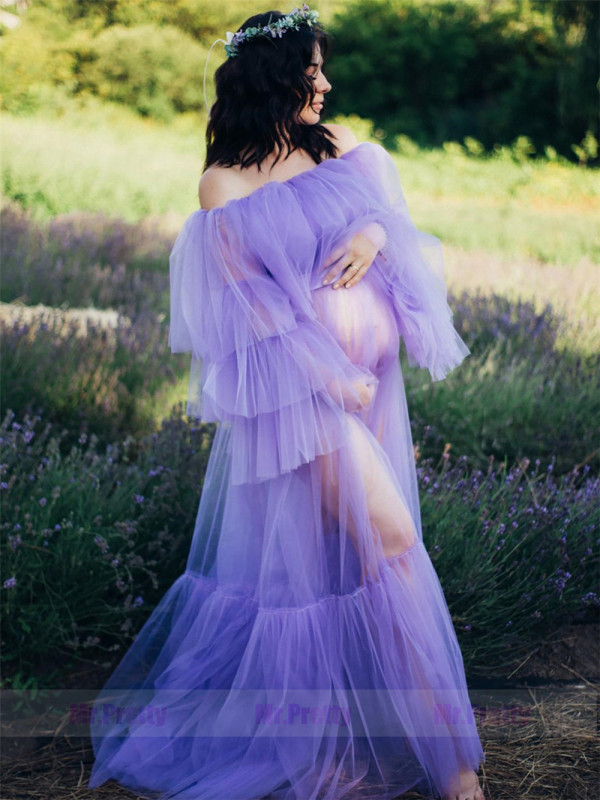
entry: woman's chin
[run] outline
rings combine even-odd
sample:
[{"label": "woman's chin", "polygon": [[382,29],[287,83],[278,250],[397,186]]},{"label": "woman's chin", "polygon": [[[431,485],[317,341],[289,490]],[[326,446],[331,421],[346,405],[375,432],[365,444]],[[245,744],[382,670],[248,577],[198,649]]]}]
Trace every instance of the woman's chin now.
[{"label": "woman's chin", "polygon": [[307,124],[312,125],[318,124],[321,119],[321,115],[315,111],[311,111],[306,113],[303,117],[303,121]]}]

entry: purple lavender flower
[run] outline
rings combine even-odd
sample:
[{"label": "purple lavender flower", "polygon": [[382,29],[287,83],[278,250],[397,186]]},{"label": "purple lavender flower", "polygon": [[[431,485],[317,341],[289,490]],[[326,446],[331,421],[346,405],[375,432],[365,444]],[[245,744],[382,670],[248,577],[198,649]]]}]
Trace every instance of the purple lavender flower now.
[{"label": "purple lavender flower", "polygon": [[600,601],[597,594],[592,591],[585,594],[582,598],[582,603],[586,605],[590,605],[591,604],[596,605],[600,605]]},{"label": "purple lavender flower", "polygon": [[94,543],[98,545],[98,546],[104,554],[105,553],[109,550],[108,544],[107,543],[103,537],[99,535],[95,535],[94,538]]},{"label": "purple lavender flower", "polygon": [[15,588],[17,584],[17,579],[13,576],[4,581],[3,586],[3,588],[10,589]]}]

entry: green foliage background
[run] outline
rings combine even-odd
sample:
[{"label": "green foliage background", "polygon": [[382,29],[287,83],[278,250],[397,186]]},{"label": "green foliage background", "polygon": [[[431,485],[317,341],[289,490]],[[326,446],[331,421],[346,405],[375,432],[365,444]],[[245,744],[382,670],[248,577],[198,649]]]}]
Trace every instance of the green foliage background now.
[{"label": "green foliage background", "polygon": [[[336,114],[356,114],[372,121],[392,150],[396,134],[407,135],[421,146],[430,147],[474,136],[487,150],[526,135],[539,151],[549,146],[574,160],[573,143],[582,141],[588,131],[598,140],[598,82],[600,51],[600,3],[579,0],[323,0],[315,4],[332,39],[332,55],[328,74],[334,88],[329,97],[329,110]],[[242,0],[148,0],[33,0],[16,29],[4,32],[0,41],[3,65],[0,87],[3,108],[18,113],[32,112],[55,102],[47,90],[52,86],[71,96],[93,95],[128,105],[142,115],[167,121],[183,111],[198,111],[203,107],[202,76],[209,44],[269,4],[250,4]],[[214,47],[208,75],[224,58],[223,47]],[[597,162],[597,154],[586,153],[584,159]]]},{"label": "green foliage background", "polygon": [[598,55],[598,3],[584,3],[589,13],[562,33],[552,13],[555,3],[485,2],[416,2],[412,0],[364,0],[353,2],[334,24],[336,56],[328,72],[337,91],[331,93],[332,111],[343,112],[351,106],[358,115],[371,119],[388,132],[406,134],[423,146],[434,146],[471,135],[488,147],[527,135],[538,149],[550,144],[563,153],[589,129],[596,130],[598,101],[595,82],[598,78],[598,60],[586,60],[584,56],[594,46]]}]

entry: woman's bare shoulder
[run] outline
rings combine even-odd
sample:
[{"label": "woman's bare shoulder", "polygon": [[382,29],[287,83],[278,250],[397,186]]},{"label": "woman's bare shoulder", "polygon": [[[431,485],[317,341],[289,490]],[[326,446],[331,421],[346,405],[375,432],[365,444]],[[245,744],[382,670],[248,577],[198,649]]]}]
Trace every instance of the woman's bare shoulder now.
[{"label": "woman's bare shoulder", "polygon": [[211,165],[201,176],[199,183],[198,195],[201,208],[207,210],[224,205],[229,200],[238,198],[244,195],[246,191],[238,171],[221,165]]},{"label": "woman's bare shoulder", "polygon": [[334,123],[323,125],[334,137],[334,143],[338,152],[338,156],[354,148],[359,143],[354,133],[346,126]]},{"label": "woman's bare shoulder", "polygon": [[[198,195],[201,208],[207,210],[224,205],[228,201],[246,196],[252,187],[238,169],[221,165],[213,164],[200,176]],[[339,124],[322,125],[333,136],[333,142],[336,147],[338,157],[352,149],[359,143],[354,133],[346,126]]]}]

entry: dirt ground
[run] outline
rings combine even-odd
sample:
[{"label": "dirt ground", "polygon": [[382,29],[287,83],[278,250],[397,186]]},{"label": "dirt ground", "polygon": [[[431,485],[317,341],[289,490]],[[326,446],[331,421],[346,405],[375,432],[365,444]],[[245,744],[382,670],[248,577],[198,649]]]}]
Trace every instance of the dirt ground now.
[{"label": "dirt ground", "polygon": [[[501,682],[469,681],[474,709],[494,693],[510,706],[514,695],[514,707],[528,710],[518,718],[507,719],[489,713],[477,718],[486,760],[478,775],[487,800],[596,800],[600,795],[600,630],[597,625],[571,625],[558,631],[525,659]],[[112,781],[95,790],[88,789],[87,784],[93,760],[90,738],[73,738],[59,733],[55,737],[11,736],[10,726],[3,723],[1,763],[2,779],[2,800],[136,800],[137,795],[120,787]],[[101,685],[102,676],[92,671],[72,676],[69,688]],[[378,796],[372,792],[355,795],[357,800],[373,800]],[[403,800],[426,800],[419,793],[402,795]]]}]

